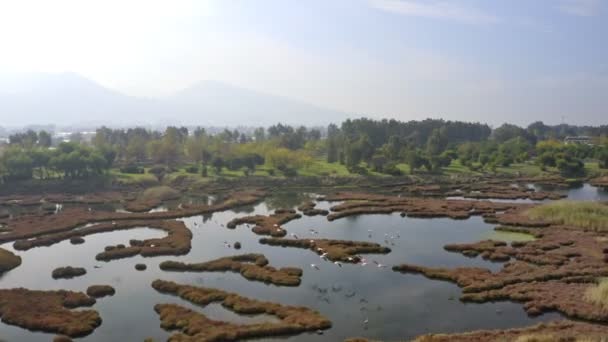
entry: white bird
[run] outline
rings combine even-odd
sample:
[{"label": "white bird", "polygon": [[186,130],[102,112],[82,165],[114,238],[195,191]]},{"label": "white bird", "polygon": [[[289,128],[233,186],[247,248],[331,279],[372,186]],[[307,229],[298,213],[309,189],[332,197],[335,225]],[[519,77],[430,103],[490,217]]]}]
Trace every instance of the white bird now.
[{"label": "white bird", "polygon": [[112,221],[112,225],[116,225],[117,224],[116,221]]},{"label": "white bird", "polygon": [[367,265],[367,263],[365,262],[363,262],[360,264],[362,267]]},{"label": "white bird", "polygon": [[323,253],[319,256],[323,258],[327,257],[328,253],[326,252]]},{"label": "white bird", "polygon": [[355,260],[351,257],[348,257],[347,260],[352,262],[353,261]]},{"label": "white bird", "polygon": [[317,251],[320,252],[324,252],[323,248],[319,248],[321,247],[317,248]]},{"label": "white bird", "polygon": [[181,202],[178,206],[178,209],[181,209],[179,210],[183,209],[183,205]]},{"label": "white bird", "polygon": [[312,269],[313,268],[317,270],[319,270],[319,267],[315,264],[312,264],[310,265]]},{"label": "white bird", "polygon": [[342,265],[339,261],[335,261],[334,264],[340,267],[342,267]]},{"label": "white bird", "polygon": [[298,236],[294,233],[289,234],[295,239],[298,239]]},{"label": "white bird", "polygon": [[90,213],[92,210],[92,208],[89,207],[88,210]]},{"label": "white bird", "polygon": [[369,323],[369,319],[367,317],[363,322],[364,324],[368,324]]},{"label": "white bird", "polygon": [[274,223],[276,224],[273,224],[273,227],[278,227],[278,224]]},{"label": "white bird", "polygon": [[374,231],[371,229],[366,230],[370,233],[371,233]]},{"label": "white bird", "polygon": [[386,268],[386,265],[385,265],[378,263],[377,266],[379,268]]}]

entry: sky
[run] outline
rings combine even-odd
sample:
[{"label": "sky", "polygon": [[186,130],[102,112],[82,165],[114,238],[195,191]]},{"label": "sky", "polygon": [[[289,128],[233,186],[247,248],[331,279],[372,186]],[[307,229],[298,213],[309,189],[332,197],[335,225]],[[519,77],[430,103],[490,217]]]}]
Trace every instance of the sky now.
[{"label": "sky", "polygon": [[608,124],[608,0],[238,0],[160,1],[156,0],[104,1],[70,0],[0,0],[0,73],[43,72],[76,72],[107,87],[133,96],[164,97],[202,80],[215,80],[262,92],[284,96],[327,108],[378,118],[389,117],[404,120],[419,120],[427,117],[486,122],[496,125],[506,122],[525,124],[538,120],[548,123]]}]

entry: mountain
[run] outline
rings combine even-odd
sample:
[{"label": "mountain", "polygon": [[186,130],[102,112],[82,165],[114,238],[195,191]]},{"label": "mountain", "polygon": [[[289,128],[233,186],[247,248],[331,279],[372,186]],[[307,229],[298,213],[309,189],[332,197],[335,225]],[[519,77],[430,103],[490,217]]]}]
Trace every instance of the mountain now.
[{"label": "mountain", "polygon": [[238,125],[251,126],[268,125],[280,122],[291,124],[324,125],[330,122],[339,122],[348,116],[344,113],[326,109],[287,98],[254,91],[214,81],[203,81],[165,98],[154,99],[129,96],[102,86],[75,73],[62,73],[58,74],[39,74],[13,75],[9,77],[0,76],[0,125],[19,126],[34,124],[43,124],[91,126],[103,125],[170,124],[216,126],[234,126]]}]

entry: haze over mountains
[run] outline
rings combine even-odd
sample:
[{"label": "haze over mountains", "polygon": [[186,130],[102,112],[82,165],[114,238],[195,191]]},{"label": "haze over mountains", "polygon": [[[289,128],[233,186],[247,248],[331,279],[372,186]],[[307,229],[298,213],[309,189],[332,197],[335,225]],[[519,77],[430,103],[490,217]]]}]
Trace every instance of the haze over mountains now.
[{"label": "haze over mountains", "polygon": [[214,81],[201,81],[168,97],[160,98],[133,97],[107,88],[75,73],[46,74],[42,73],[33,73],[0,78],[0,125],[9,126],[21,126],[35,124],[53,124],[61,126],[77,125],[82,126],[115,125],[114,126],[167,124],[213,126],[267,126],[278,122],[303,125],[325,125],[331,122],[340,122],[349,116],[345,113],[320,107],[288,98],[266,94]]}]

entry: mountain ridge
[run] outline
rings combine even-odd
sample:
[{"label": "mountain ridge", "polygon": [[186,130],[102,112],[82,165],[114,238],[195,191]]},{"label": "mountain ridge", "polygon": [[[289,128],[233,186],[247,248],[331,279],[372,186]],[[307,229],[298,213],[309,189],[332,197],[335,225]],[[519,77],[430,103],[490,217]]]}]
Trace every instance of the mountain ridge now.
[{"label": "mountain ridge", "polygon": [[30,74],[20,79],[18,75],[11,80],[0,82],[0,124],[7,125],[53,124],[57,125],[94,124],[105,124],[126,125],[160,123],[171,124],[229,126],[241,125],[265,126],[280,122],[288,124],[319,125],[340,121],[349,117],[346,113],[322,107],[285,97],[269,94],[216,81],[208,80],[199,81],[164,98],[150,98],[131,96],[101,85],[90,79],[75,73]]}]

